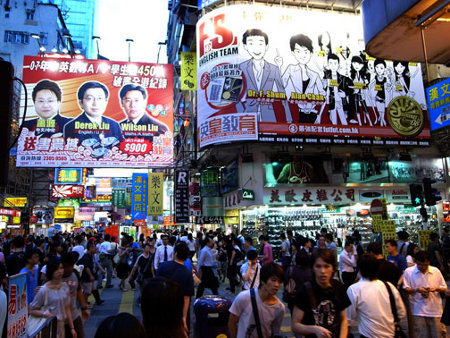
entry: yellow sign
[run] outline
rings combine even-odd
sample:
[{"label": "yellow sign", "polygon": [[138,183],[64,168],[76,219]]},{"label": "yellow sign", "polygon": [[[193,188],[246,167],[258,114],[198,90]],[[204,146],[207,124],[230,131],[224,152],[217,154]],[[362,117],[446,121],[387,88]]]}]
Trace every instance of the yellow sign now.
[{"label": "yellow sign", "polygon": [[432,230],[420,230],[418,231],[419,239],[419,246],[421,250],[428,250],[428,245],[431,241],[430,239],[430,235],[432,232]]},{"label": "yellow sign", "polygon": [[21,222],[21,218],[20,216],[18,217],[13,217],[13,224],[20,224]]},{"label": "yellow sign", "polygon": [[386,258],[388,256],[387,255],[385,243],[386,240],[394,239],[395,240],[397,238],[395,222],[394,220],[383,220],[381,223],[380,228],[381,226],[382,240],[383,254]]},{"label": "yellow sign", "polygon": [[381,215],[372,215],[372,221],[375,233],[380,233],[381,231],[381,225],[383,221]]},{"label": "yellow sign", "polygon": [[153,216],[158,216],[163,215],[163,186],[164,178],[163,173],[148,173],[148,215]]},{"label": "yellow sign", "polygon": [[194,91],[197,90],[196,77],[197,79],[196,58],[196,52],[181,52],[181,90],[190,90]]},{"label": "yellow sign", "polygon": [[54,221],[57,222],[62,222],[65,220],[69,220],[74,218],[74,207],[55,207],[54,210]]},{"label": "yellow sign", "polygon": [[27,203],[27,197],[6,197],[4,203],[4,207],[25,207],[25,206]]},{"label": "yellow sign", "polygon": [[413,137],[418,135],[423,130],[425,121],[423,111],[418,102],[407,96],[399,96],[390,101],[387,111],[387,119],[389,124],[395,132],[401,136],[408,137]]}]

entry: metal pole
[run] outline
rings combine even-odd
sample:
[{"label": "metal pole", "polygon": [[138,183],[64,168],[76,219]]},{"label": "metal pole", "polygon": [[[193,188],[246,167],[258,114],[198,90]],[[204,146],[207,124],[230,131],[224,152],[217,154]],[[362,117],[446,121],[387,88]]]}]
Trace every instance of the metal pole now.
[{"label": "metal pole", "polygon": [[423,48],[425,61],[426,69],[427,83],[430,83],[429,66],[427,52],[425,40],[425,36],[424,31],[426,27],[425,28],[422,24],[421,26],[421,34],[422,46]]}]

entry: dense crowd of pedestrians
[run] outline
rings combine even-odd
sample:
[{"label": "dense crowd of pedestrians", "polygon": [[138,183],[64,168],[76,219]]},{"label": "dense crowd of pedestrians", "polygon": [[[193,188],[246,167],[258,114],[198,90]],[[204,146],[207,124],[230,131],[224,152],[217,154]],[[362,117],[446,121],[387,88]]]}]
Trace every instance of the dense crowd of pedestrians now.
[{"label": "dense crowd of pedestrians", "polygon": [[[291,331],[300,337],[346,337],[357,331],[361,337],[393,337],[399,330],[414,337],[446,337],[446,326],[450,321],[450,303],[444,305],[445,297],[450,296],[445,279],[449,266],[447,251],[450,247],[450,233],[444,228],[441,239],[436,233],[431,233],[429,249],[421,252],[417,245],[408,241],[408,234],[404,231],[398,232],[398,240],[376,241],[363,248],[357,233],[346,237],[340,255],[333,236],[324,230],[313,239],[304,237],[289,231],[281,235],[282,245],[276,258],[267,236],[258,236],[259,246],[243,231],[238,235],[206,230],[193,234],[187,231],[170,231],[155,233],[150,237],[140,236],[138,241],[123,232],[117,239],[109,235],[59,234],[49,238],[41,236],[4,236],[1,241],[0,262],[0,279],[19,273],[25,273],[30,316],[39,317],[56,317],[58,337],[85,337],[83,323],[89,319],[91,295],[97,306],[104,304],[98,289],[118,287],[122,292],[139,287],[139,301],[142,314],[142,323],[130,314],[123,313],[107,318],[97,329],[96,337],[182,337],[188,337],[191,331],[190,312],[192,297],[201,298],[206,288],[217,295],[221,283],[228,283],[227,294],[236,296],[231,307],[228,326],[230,337],[269,337],[282,336],[281,327],[287,305],[291,318]],[[4,324],[6,313],[6,297],[4,291],[0,291],[0,329]],[[281,300],[276,295],[283,289]],[[387,254],[387,260],[383,254],[383,245]]]}]

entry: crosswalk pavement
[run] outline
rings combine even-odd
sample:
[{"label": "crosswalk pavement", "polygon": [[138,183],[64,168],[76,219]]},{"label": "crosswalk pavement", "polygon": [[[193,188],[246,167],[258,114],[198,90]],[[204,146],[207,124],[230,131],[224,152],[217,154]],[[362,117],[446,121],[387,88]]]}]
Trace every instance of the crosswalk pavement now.
[{"label": "crosswalk pavement", "polygon": [[[132,314],[141,320],[140,308],[137,301],[139,294],[138,289],[125,292],[120,291],[116,284],[114,288],[107,289],[103,289],[100,291],[101,297],[105,302],[100,306],[95,305],[91,310],[91,316],[88,322],[85,323],[85,337],[94,337],[97,328],[104,319],[110,316],[116,315],[121,312],[127,312]],[[290,313],[286,306],[286,312],[284,316],[281,331],[285,336],[290,338],[295,336],[291,333],[290,320]],[[237,296],[226,290],[227,284],[222,284],[219,290],[219,295],[232,300]],[[194,337],[193,332],[193,327],[195,323],[195,315],[191,305],[191,322],[192,324],[190,337]],[[209,294],[210,289],[206,289],[205,295]],[[93,297],[91,297],[89,302],[93,303],[94,301]],[[277,296],[281,299],[281,290]],[[196,300],[192,297],[192,303]]]}]

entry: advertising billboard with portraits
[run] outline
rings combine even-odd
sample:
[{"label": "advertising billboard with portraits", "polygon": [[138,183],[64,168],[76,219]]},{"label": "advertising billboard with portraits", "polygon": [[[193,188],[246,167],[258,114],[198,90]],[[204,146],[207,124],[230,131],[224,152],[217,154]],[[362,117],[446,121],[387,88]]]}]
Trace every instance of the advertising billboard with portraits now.
[{"label": "advertising billboard with portraits", "polygon": [[27,167],[132,167],[167,166],[173,162],[173,65],[95,60],[57,59],[26,56],[24,60],[23,80],[27,88],[28,95],[26,103],[23,92],[21,106],[27,108],[26,117],[18,140],[17,165]]},{"label": "advertising billboard with portraits", "polygon": [[204,15],[197,23],[197,50],[198,138],[200,147],[222,143],[242,141],[286,142],[335,144],[403,145],[430,146],[430,130],[420,64],[377,59],[371,57],[365,53],[361,17],[356,15],[252,5],[234,5],[219,8]]}]

